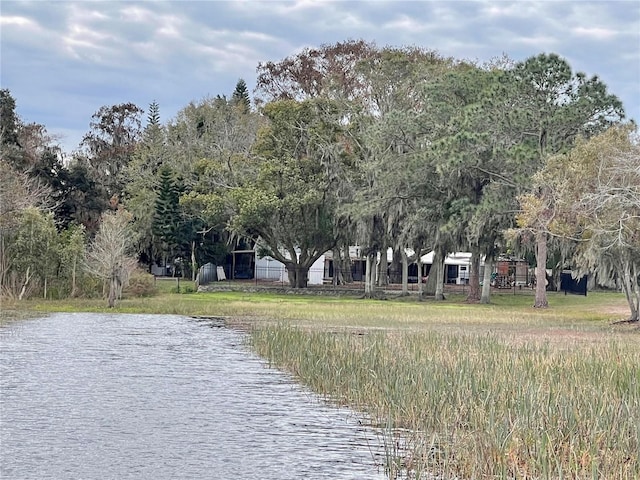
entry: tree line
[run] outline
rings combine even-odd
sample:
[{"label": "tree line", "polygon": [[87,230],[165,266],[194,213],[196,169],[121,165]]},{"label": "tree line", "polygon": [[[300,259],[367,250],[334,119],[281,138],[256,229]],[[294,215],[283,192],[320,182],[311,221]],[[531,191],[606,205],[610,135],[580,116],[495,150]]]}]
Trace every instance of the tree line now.
[{"label": "tree line", "polygon": [[[541,54],[516,63],[505,56],[482,65],[444,56],[435,51],[417,47],[380,47],[364,41],[349,41],[307,49],[282,60],[259,63],[253,100],[243,79],[228,98],[225,94],[193,101],[163,124],[157,102],[149,106],[143,127],[143,109],[131,103],[100,107],[78,149],[65,159],[43,125],[26,124],[17,118],[11,92],[2,90],[2,169],[13,174],[2,176],[2,290],[18,296],[31,281],[44,296],[51,282],[58,282],[60,294],[77,294],[74,274],[99,271],[92,256],[108,216],[127,218],[119,228],[128,228],[126,256],[146,266],[172,264],[186,276],[206,262],[221,263],[238,242],[255,242],[259,251],[285,263],[291,287],[305,287],[310,266],[325,252],[332,250],[339,282],[348,282],[349,245],[358,245],[366,262],[365,291],[371,297],[386,280],[386,262],[376,261],[389,247],[406,283],[408,265],[430,250],[436,255],[424,292],[442,299],[445,255],[456,250],[472,252],[469,301],[489,301],[489,281],[478,278],[483,257],[487,273],[500,252],[530,252],[537,269],[535,307],[547,306],[545,267],[593,274],[600,284],[622,288],[628,296],[632,319],[637,320],[640,300],[640,164],[635,124],[625,121],[623,106],[598,77],[573,71],[567,61],[554,54]],[[105,277],[131,268],[129,259]]]}]

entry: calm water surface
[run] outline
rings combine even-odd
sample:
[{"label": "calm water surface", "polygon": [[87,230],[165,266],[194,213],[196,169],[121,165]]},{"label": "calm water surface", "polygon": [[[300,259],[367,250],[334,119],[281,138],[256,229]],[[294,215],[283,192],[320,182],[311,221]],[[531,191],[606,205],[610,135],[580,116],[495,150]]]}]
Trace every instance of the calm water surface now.
[{"label": "calm water surface", "polygon": [[0,328],[0,479],[303,479],[385,479],[377,464],[383,454],[376,434],[361,427],[348,411],[328,406],[296,384],[286,374],[265,367],[265,363],[246,348],[244,335],[211,322],[176,316],[89,314],[56,314],[49,317],[15,322]]}]

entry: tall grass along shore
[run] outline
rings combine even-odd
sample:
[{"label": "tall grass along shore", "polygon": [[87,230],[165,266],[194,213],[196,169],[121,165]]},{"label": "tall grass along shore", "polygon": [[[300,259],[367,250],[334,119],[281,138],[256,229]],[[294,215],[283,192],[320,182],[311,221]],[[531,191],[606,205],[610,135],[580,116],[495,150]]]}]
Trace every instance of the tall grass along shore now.
[{"label": "tall grass along shore", "polygon": [[392,448],[385,466],[392,479],[403,475],[418,478],[423,474],[440,474],[447,478],[549,478],[640,479],[639,451],[640,447],[640,350],[632,345],[613,343],[563,348],[548,343],[513,345],[493,335],[474,335],[415,332],[372,331],[359,333],[314,331],[285,325],[254,329],[251,340],[255,350],[275,366],[288,370],[313,390],[335,402],[353,407],[387,432],[386,444]]}]

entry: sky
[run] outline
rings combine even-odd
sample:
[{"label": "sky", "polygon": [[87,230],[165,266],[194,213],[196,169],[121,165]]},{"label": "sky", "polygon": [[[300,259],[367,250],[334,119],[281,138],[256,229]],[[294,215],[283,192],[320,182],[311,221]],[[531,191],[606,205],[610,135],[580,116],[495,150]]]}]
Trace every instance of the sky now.
[{"label": "sky", "polygon": [[253,91],[258,62],[277,61],[308,48],[353,39],[375,42],[378,47],[412,45],[434,50],[447,57],[485,62],[504,54],[517,61],[542,53],[556,53],[566,59],[575,71],[599,76],[623,102],[628,117],[640,122],[640,0],[570,1],[316,1],[79,1],[49,0],[0,1],[0,86],[11,91],[21,120],[43,124],[68,154],[77,148],[93,116],[101,106],[132,102],[146,111],[153,100],[158,103],[163,124],[191,102],[219,94],[230,96],[241,77]]}]

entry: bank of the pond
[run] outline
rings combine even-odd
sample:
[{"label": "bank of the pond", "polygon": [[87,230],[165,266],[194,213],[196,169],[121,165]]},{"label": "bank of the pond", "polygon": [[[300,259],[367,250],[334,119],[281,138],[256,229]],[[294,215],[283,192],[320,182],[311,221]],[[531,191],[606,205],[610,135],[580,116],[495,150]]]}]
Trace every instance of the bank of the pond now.
[{"label": "bank of the pond", "polygon": [[102,299],[31,300],[24,302],[14,302],[14,310],[45,312],[90,312],[157,313],[193,316],[207,316],[224,317],[231,323],[251,326],[285,321],[311,329],[378,329],[438,331],[452,333],[489,332],[506,335],[521,340],[525,338],[555,340],[594,334],[594,339],[607,338],[613,334],[625,339],[629,331],[639,331],[633,326],[626,326],[614,323],[627,316],[626,303],[622,295],[598,293],[584,297],[567,296],[556,294],[548,295],[551,307],[547,309],[531,308],[532,298],[519,295],[494,295],[490,305],[466,305],[463,295],[450,295],[444,303],[429,299],[418,301],[415,297],[403,298],[391,298],[385,301],[343,297],[277,294],[262,292],[227,292],[182,294],[165,292],[151,297],[122,299],[114,310],[109,310]]},{"label": "bank of the pond", "polygon": [[20,308],[24,305],[16,305],[12,302],[2,302],[0,305],[0,326],[7,324],[14,321],[23,319],[30,318],[40,315],[40,313],[32,309]]}]

